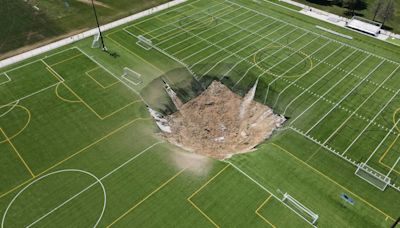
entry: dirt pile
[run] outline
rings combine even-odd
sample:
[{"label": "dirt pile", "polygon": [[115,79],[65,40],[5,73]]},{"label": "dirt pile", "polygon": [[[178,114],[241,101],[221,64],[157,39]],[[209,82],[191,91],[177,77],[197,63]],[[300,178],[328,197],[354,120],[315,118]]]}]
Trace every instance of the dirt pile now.
[{"label": "dirt pile", "polygon": [[256,85],[249,91],[247,95],[243,98],[233,92],[227,87],[218,81],[214,81],[203,93],[186,103],[178,107],[178,111],[164,118],[172,131],[161,134],[170,142],[190,151],[219,159],[225,158],[237,153],[249,151],[271,135],[274,129],[278,127],[284,122],[284,118],[274,114],[270,108],[253,100]]}]

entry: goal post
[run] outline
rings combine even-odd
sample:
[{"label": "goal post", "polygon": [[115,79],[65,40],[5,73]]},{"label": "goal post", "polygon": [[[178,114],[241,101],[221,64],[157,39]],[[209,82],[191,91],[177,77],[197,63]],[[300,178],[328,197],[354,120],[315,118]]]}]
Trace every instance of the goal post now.
[{"label": "goal post", "polygon": [[138,38],[138,41],[135,43],[140,46],[146,50],[150,50],[153,46],[153,44],[151,40],[147,38],[142,35],[140,35],[136,38]]},{"label": "goal post", "polygon": [[123,69],[123,73],[122,78],[128,81],[132,84],[134,85],[138,85],[142,83],[143,81],[141,75],[133,70],[127,67],[124,67]]},{"label": "goal post", "polygon": [[319,216],[302,204],[287,193],[285,193],[281,201],[289,207],[305,220],[309,222],[310,224],[315,225],[319,217]]},{"label": "goal post", "polygon": [[92,43],[91,48],[99,48],[100,46],[100,33],[96,33],[93,38],[93,39]]},{"label": "goal post", "polygon": [[391,181],[391,178],[388,177],[364,163],[360,163],[357,168],[355,172],[356,175],[382,191],[384,191]]}]

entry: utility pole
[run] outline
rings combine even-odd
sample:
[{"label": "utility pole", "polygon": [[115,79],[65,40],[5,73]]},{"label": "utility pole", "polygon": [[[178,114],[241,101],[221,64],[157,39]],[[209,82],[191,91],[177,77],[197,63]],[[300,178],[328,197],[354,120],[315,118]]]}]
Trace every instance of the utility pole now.
[{"label": "utility pole", "polygon": [[105,46],[102,34],[99,23],[97,14],[96,9],[94,4],[94,0],[91,0],[92,2],[93,11],[94,13],[97,25],[100,37],[102,48],[103,51],[107,51],[107,48]]}]

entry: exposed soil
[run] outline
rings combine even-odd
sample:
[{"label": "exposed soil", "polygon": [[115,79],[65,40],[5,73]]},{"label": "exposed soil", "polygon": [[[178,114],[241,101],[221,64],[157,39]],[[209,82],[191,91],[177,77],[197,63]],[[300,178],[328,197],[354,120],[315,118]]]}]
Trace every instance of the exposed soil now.
[{"label": "exposed soil", "polygon": [[168,116],[164,117],[172,132],[163,132],[162,134],[168,141],[185,149],[197,153],[219,159],[223,159],[237,153],[247,152],[263,141],[271,136],[272,132],[284,122],[285,118],[274,114],[269,107],[257,102],[253,101],[256,86],[243,98],[233,92],[227,87],[218,81],[214,81],[205,91],[195,98],[178,107],[178,111]]}]

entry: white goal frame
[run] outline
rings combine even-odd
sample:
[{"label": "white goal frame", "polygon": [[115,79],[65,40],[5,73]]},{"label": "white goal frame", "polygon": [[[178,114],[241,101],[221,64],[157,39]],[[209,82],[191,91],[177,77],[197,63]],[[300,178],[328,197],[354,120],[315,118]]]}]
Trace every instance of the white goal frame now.
[{"label": "white goal frame", "polygon": [[140,36],[137,36],[138,41],[135,43],[138,45],[148,51],[148,50],[152,49],[153,45],[152,41],[144,36],[142,35],[138,35]]},{"label": "white goal frame", "polygon": [[98,31],[94,36],[92,43],[91,48],[99,48],[100,46],[100,34]]},{"label": "white goal frame", "polygon": [[124,74],[123,72],[122,78],[128,81],[132,84],[136,86],[137,85],[141,84],[143,81],[141,75],[135,71],[127,67],[124,67],[123,70]]},{"label": "white goal frame", "polygon": [[[360,163],[357,168],[355,172],[356,175],[382,191],[384,191],[391,181],[391,178],[386,175],[383,174],[369,166],[365,163]],[[374,179],[378,181],[378,182],[371,181],[374,180]],[[381,184],[378,183],[380,182]]]},{"label": "white goal frame", "polygon": [[[312,224],[315,225],[319,217],[318,214],[316,214],[308,208],[295,199],[287,193],[285,193],[281,201],[289,207],[304,219],[308,221]],[[305,217],[299,213],[296,212],[299,210],[305,212],[306,214],[310,216],[312,220],[310,222],[310,219]],[[290,204],[288,203],[289,201],[290,203]]]}]

